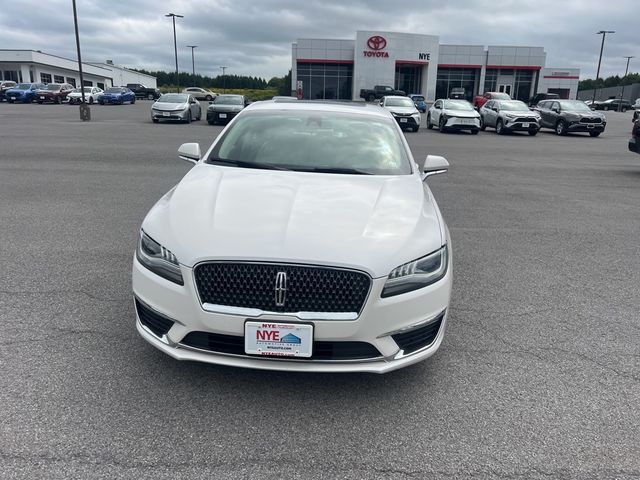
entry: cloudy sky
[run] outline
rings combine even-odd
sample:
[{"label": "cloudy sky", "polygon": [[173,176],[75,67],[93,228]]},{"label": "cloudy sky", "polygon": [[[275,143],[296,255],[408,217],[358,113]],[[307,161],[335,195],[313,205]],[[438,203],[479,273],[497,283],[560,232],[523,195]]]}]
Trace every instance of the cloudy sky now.
[{"label": "cloudy sky", "polygon": [[[291,65],[291,43],[298,38],[355,38],[355,30],[380,30],[439,35],[442,43],[541,46],[547,51],[547,67],[580,67],[583,78],[595,75],[601,36],[595,35],[598,30],[616,30],[615,34],[607,37],[600,76],[623,74],[625,65],[624,55],[638,55],[631,63],[631,71],[640,71],[640,47],[638,15],[638,0],[539,0],[532,2],[517,0],[405,0],[399,3],[392,0],[194,0],[182,1],[144,0],[77,0],[83,56],[86,61],[113,59],[117,65],[168,70],[174,70],[172,20],[163,16],[171,11],[185,16],[176,21],[180,70],[191,71],[190,44],[196,45],[196,68],[199,73],[218,75],[220,65],[229,66],[227,72],[268,77],[285,75]],[[6,0],[0,10],[0,48],[34,49],[71,58],[76,58],[71,0]]]}]

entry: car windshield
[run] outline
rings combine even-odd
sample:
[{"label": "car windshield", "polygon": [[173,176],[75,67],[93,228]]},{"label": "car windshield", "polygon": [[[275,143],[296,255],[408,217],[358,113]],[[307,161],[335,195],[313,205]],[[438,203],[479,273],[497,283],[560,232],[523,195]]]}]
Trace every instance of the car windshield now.
[{"label": "car windshield", "polygon": [[186,103],[188,99],[188,95],[184,94],[163,94],[157,101],[161,103]]},{"label": "car windshield", "polygon": [[511,97],[507,94],[503,93],[493,93],[491,96],[491,98],[501,100],[509,100],[510,98]]},{"label": "car windshield", "polygon": [[106,89],[106,93],[122,93],[123,89],[116,87],[111,87]]},{"label": "car windshield", "polygon": [[243,100],[242,96],[236,95],[222,95],[217,97],[214,101],[215,104],[232,105],[241,105],[243,104]]},{"label": "car windshield", "polygon": [[510,111],[529,111],[529,107],[522,101],[515,100],[513,101],[500,101],[499,106],[501,110]]},{"label": "car windshield", "polygon": [[472,106],[469,102],[460,100],[458,101],[452,100],[448,100],[444,102],[444,108],[448,109],[466,111],[470,111],[474,110]]},{"label": "car windshield", "polygon": [[413,101],[408,98],[387,98],[385,102],[385,106],[400,107],[414,107]]},{"label": "car windshield", "polygon": [[399,133],[393,120],[382,117],[364,116],[360,114],[318,111],[247,112],[239,116],[218,142],[207,159],[206,163],[254,168],[344,174],[405,175],[411,173],[411,166]]},{"label": "car windshield", "polygon": [[60,84],[49,84],[44,88],[47,90],[54,90],[52,91],[58,90],[62,87],[61,86]]},{"label": "car windshield", "polygon": [[566,111],[581,112],[591,112],[591,109],[582,101],[577,100],[575,101],[559,101],[560,106],[562,110]]},{"label": "car windshield", "polygon": [[20,84],[16,87],[15,87],[16,89],[27,90],[31,88],[31,84],[27,84],[23,83],[21,84]]},{"label": "car windshield", "polygon": [[425,100],[423,96],[414,96],[411,98],[415,101],[413,102],[418,102],[423,101]]}]

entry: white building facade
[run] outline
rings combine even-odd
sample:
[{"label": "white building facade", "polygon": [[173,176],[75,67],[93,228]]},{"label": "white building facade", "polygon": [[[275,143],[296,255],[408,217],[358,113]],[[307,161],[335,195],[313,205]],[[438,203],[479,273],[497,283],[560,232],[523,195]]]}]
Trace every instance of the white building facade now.
[{"label": "white building facade", "polygon": [[[562,98],[576,98],[579,73],[577,69],[545,69],[546,55],[543,47],[514,46],[440,45],[438,36],[395,32],[357,31],[354,40],[310,39],[298,39],[292,46],[292,91],[305,98],[359,100],[361,89],[373,89],[375,85],[387,85],[406,92],[424,95],[428,101],[448,97],[452,88],[464,88],[467,100],[486,91],[501,91],[526,102],[536,93],[549,92],[559,93]],[[553,74],[562,71],[567,75]]]},{"label": "white building facade", "polygon": [[[77,61],[33,50],[18,50],[0,49],[0,80],[11,80],[21,83],[67,83],[80,87],[80,80]],[[85,86],[96,86],[104,89],[110,86],[126,85],[128,83],[141,83],[152,88],[156,88],[156,78],[107,63],[83,63],[83,78]]]}]

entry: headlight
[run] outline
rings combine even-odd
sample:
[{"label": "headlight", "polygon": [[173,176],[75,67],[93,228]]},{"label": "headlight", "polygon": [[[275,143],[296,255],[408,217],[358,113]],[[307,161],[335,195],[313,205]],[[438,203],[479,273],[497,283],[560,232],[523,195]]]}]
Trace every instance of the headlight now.
[{"label": "headlight", "polygon": [[392,296],[412,291],[432,284],[443,278],[447,270],[447,246],[445,245],[440,249],[426,256],[411,262],[402,265],[394,269],[389,275],[381,294],[383,298]]},{"label": "headlight", "polygon": [[180,285],[184,285],[183,279],[177,259],[170,251],[159,244],[141,230],[136,256],[139,262],[147,268],[158,275],[168,280]]},{"label": "headlight", "polygon": [[516,118],[519,116],[516,114],[512,114],[509,113],[505,114],[506,117],[511,118]]}]

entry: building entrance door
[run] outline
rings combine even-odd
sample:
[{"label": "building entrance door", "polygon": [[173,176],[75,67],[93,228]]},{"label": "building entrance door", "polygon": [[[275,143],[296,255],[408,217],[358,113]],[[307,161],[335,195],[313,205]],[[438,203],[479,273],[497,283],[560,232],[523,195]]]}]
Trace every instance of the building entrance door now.
[{"label": "building entrance door", "polygon": [[498,91],[502,93],[505,93],[511,96],[512,94],[512,85],[510,84],[499,84],[498,87]]},{"label": "building entrance door", "polygon": [[395,88],[404,91],[407,95],[423,93],[421,92],[423,65],[401,64],[397,64],[395,74]]}]

